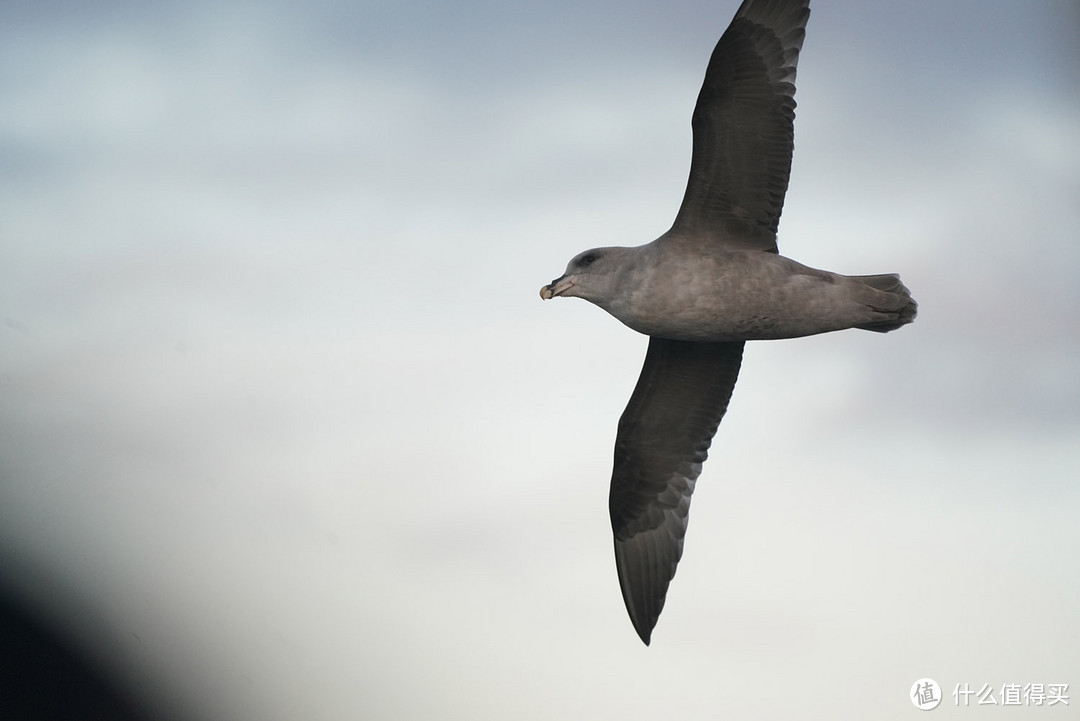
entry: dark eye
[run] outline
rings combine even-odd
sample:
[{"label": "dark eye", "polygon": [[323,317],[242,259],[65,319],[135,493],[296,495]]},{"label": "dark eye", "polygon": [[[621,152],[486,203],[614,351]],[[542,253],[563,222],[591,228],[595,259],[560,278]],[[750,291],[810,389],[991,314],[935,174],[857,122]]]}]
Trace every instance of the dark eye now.
[{"label": "dark eye", "polygon": [[597,260],[597,256],[591,253],[586,255],[585,255],[580,258],[579,265],[589,265]]}]

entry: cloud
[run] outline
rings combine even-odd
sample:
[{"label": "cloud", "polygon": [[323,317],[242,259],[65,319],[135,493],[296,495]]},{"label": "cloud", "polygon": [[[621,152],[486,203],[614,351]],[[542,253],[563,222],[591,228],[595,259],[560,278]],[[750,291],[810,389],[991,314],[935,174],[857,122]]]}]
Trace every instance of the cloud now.
[{"label": "cloud", "polygon": [[1066,646],[1079,583],[1059,554],[1077,540],[1064,516],[1075,508],[1076,340],[1077,101],[1054,6],[942,4],[916,9],[839,2],[815,7],[799,79],[796,162],[781,228],[781,249],[810,264],[853,273],[900,271],[921,303],[919,323],[887,337],[858,332],[753,346],[695,498],[688,549],[653,649],[639,649],[621,607],[610,556],[605,489],[616,422],[639,370],[645,342],[596,309],[573,301],[541,304],[535,292],[584,246],[644,243],[668,227],[681,195],[689,158],[689,116],[705,61],[729,10],[683,11],[628,5],[274,4],[106,5],[93,14],[25,9],[0,34],[0,465],[4,544],[94,608],[112,662],[157,695],[204,699],[208,715],[283,719],[321,709],[327,717],[369,715],[578,716],[836,711],[817,691],[853,678],[848,707],[889,719],[911,711],[898,694],[932,666],[953,680],[1067,681],[1074,669]]}]

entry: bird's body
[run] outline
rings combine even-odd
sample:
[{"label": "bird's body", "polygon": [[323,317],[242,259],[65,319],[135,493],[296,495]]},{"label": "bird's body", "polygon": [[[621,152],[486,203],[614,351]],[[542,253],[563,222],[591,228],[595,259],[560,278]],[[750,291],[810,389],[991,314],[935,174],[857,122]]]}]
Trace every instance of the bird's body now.
[{"label": "bird's body", "polygon": [[[881,330],[905,324],[915,312],[910,296],[895,275],[847,276],[811,268],[776,253],[737,249],[665,236],[649,244],[632,248],[600,248],[588,252],[595,260],[577,268],[573,260],[564,277],[573,284],[558,295],[583,297],[599,306],[632,329],[646,335],[676,340],[703,342],[764,340],[792,338],[857,327]],[[611,284],[590,284],[588,275],[605,271],[609,261],[616,261]]]},{"label": "bird's body", "polygon": [[541,297],[580,297],[601,307],[634,330],[651,337],[639,381],[618,425],[609,503],[619,581],[626,607],[639,636],[648,644],[682,552],[691,495],[736,381],[745,341],[790,338],[852,328],[888,332],[913,321],[918,307],[896,274],[849,276],[811,268],[778,254],[776,235],[790,171],[793,143],[795,69],[805,33],[809,0],[745,0],[713,52],[693,116],[694,147],[686,193],[672,228],[655,241],[641,246],[597,248],[573,257],[562,276],[541,289]]}]

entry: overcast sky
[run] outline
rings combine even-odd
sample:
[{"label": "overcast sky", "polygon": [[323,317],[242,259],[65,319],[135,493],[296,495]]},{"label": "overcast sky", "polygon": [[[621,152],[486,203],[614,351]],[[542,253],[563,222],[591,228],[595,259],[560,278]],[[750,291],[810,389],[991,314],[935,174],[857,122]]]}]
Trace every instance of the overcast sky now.
[{"label": "overcast sky", "polygon": [[[0,573],[68,627],[131,684],[180,716],[232,719],[910,718],[909,686],[931,676],[947,693],[937,715],[960,716],[950,694],[955,685],[1069,683],[1080,706],[1080,450],[1080,10],[1074,0],[815,0],[798,72],[796,154],[778,242],[783,253],[812,266],[853,274],[899,272],[921,305],[917,323],[885,336],[857,331],[753,345],[694,498],[685,555],[649,649],[641,645],[622,607],[611,547],[606,495],[616,423],[634,385],[647,341],[582,301],[541,302],[536,291],[586,247],[647,243],[669,227],[683,191],[691,151],[689,118],[709,55],[738,2],[399,2],[272,2],[5,2],[0,10]],[[1009,709],[1024,718],[1064,718],[1060,707]]]}]

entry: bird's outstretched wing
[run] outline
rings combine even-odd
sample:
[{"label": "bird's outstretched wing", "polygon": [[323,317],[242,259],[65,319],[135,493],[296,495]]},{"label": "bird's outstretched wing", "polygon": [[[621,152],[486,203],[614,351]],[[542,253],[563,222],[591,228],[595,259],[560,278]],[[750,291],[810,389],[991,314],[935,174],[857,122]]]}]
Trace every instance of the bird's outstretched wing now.
[{"label": "bird's outstretched wing", "polygon": [[636,630],[646,645],[663,606],[667,590],[681,556],[691,495],[719,423],[726,410],[739,371],[744,343],[740,342],[710,343],[686,342],[652,337],[638,383],[619,423],[609,501],[618,575],[626,607]]},{"label": "bird's outstretched wing", "polygon": [[712,54],[692,118],[693,150],[687,191],[669,236],[702,238],[732,246],[776,252],[776,233],[789,178],[793,146],[794,99],[796,67],[809,15],[808,0],[745,0]]}]

